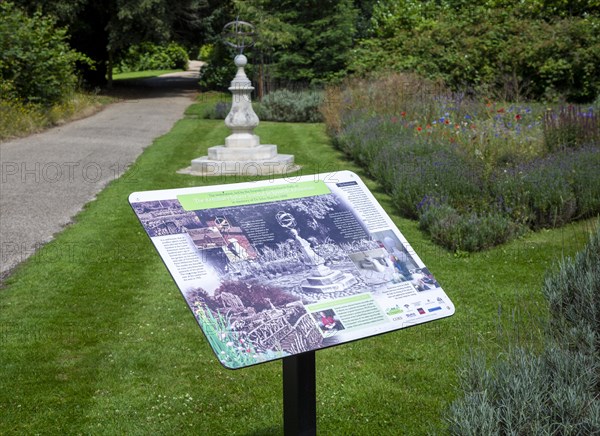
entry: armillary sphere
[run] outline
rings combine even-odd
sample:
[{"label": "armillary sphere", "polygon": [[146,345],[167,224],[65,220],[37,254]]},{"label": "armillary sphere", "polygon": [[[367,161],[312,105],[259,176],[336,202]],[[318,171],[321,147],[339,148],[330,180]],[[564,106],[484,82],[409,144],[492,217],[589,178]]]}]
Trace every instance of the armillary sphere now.
[{"label": "armillary sphere", "polygon": [[230,226],[230,224],[227,219],[228,218],[222,217],[216,217],[214,221],[216,226],[221,229],[224,230],[229,230]]},{"label": "armillary sphere", "polygon": [[251,23],[239,20],[239,18],[234,21],[227,23],[223,29],[223,42],[239,51],[239,55],[243,53],[244,49],[253,46],[255,43],[255,39],[256,35],[254,27]]},{"label": "armillary sphere", "polygon": [[292,228],[296,226],[296,222],[294,218],[290,213],[282,211],[281,211],[276,214],[276,218],[279,225],[285,228]]}]

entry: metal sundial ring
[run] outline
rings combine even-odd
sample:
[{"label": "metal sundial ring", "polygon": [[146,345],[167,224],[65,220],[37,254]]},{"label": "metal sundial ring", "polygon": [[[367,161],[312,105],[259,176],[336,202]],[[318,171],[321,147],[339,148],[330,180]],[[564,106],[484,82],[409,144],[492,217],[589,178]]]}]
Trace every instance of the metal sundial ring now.
[{"label": "metal sundial ring", "polygon": [[276,214],[276,219],[278,223],[281,227],[288,228],[292,228],[296,226],[296,222],[294,218],[290,213],[282,211],[281,211]]},{"label": "metal sundial ring", "polygon": [[255,37],[256,35],[254,27],[251,23],[237,19],[226,24],[223,29],[223,39],[224,43],[234,48],[242,54],[245,48],[252,47],[255,43]]},{"label": "metal sundial ring", "polygon": [[227,218],[223,217],[216,217],[214,221],[216,226],[220,229],[224,231],[228,231],[231,227],[229,222],[228,222]]}]

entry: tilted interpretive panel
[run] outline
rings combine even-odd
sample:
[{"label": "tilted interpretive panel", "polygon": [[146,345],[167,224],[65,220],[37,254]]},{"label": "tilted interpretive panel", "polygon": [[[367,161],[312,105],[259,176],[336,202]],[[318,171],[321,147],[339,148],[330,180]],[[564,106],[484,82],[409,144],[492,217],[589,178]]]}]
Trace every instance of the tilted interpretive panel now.
[{"label": "tilted interpretive panel", "polygon": [[446,317],[454,314],[454,306],[444,291],[358,176],[348,171],[235,184],[132,193],[129,201],[176,283],[219,360],[224,366],[234,369],[360,339]]}]

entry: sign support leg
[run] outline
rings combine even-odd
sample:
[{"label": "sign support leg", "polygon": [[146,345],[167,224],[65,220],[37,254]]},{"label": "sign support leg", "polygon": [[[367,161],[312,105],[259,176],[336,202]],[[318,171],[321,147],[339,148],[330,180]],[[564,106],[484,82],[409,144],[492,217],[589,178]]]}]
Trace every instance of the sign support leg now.
[{"label": "sign support leg", "polygon": [[285,436],[316,436],[316,382],[315,359],[315,352],[311,351],[303,354],[287,357],[283,359],[283,396],[284,418],[284,432]]}]

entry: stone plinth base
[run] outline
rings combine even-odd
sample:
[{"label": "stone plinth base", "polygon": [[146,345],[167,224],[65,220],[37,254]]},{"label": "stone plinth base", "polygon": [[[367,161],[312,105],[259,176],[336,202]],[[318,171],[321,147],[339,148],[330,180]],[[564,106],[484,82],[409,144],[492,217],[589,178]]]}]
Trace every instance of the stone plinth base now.
[{"label": "stone plinth base", "polygon": [[[277,158],[277,145],[261,145],[250,147],[234,147],[222,146],[214,146],[209,148],[207,159],[215,161],[244,161],[267,160]],[[192,165],[193,167],[194,160],[192,160]]]},{"label": "stone plinth base", "polygon": [[[209,148],[209,155],[191,160],[191,166],[179,172],[180,173],[203,176],[219,176],[230,175],[257,176],[285,174],[297,171],[300,167],[294,164],[294,156],[290,155],[276,154],[268,158],[262,158],[243,156],[249,158],[245,160],[238,155],[236,160],[229,160],[215,159],[210,156],[212,150],[215,148],[213,156],[218,155],[222,152],[229,157],[230,150],[222,146],[218,146]],[[276,151],[276,146],[266,145],[252,148],[260,149],[262,147],[274,147]]]},{"label": "stone plinth base", "polygon": [[320,265],[313,270],[313,275],[307,278],[301,285],[302,290],[306,292],[319,293],[341,292],[347,289],[357,283],[356,279],[352,274],[330,269],[322,265]]}]

